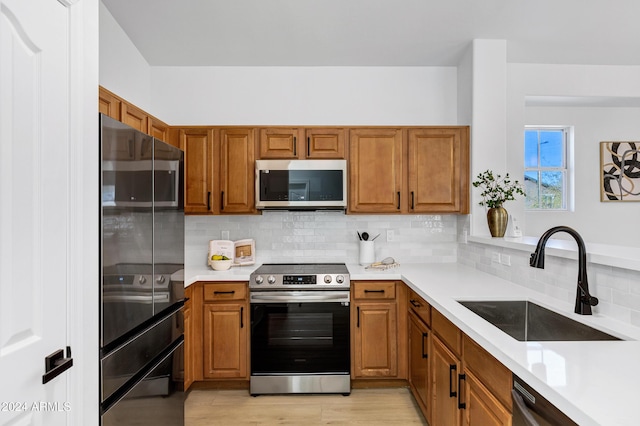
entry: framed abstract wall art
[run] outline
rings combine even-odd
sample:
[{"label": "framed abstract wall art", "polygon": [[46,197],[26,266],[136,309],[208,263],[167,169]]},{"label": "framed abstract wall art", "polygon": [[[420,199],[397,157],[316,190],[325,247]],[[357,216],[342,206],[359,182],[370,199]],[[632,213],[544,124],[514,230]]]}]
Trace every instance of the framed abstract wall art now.
[{"label": "framed abstract wall art", "polygon": [[600,142],[600,150],[601,202],[613,202],[640,201],[640,141],[612,141],[612,142]]}]

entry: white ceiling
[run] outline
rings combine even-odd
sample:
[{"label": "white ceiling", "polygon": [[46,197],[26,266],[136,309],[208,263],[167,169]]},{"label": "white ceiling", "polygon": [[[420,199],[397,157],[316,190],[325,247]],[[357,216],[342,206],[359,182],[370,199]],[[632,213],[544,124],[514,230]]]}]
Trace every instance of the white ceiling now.
[{"label": "white ceiling", "polygon": [[507,39],[508,62],[640,65],[640,0],[101,0],[151,66],[169,65],[184,66],[423,66],[456,65],[472,39]]}]

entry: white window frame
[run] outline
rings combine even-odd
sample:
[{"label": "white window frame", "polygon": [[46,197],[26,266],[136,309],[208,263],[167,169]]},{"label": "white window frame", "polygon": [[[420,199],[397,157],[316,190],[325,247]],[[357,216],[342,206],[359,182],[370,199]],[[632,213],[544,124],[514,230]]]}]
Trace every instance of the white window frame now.
[{"label": "white window frame", "polygon": [[[531,212],[555,212],[574,211],[574,154],[574,127],[565,125],[525,125],[525,132],[533,130],[543,131],[548,130],[559,130],[563,131],[563,143],[564,167],[540,167],[540,152],[538,149],[538,167],[527,167],[523,157],[524,172],[534,171],[538,172],[547,171],[559,171],[563,172],[565,177],[562,192],[563,199],[562,208],[546,208],[542,207],[534,208],[527,207],[525,202],[525,210]],[[523,136],[523,150],[525,138]]]}]

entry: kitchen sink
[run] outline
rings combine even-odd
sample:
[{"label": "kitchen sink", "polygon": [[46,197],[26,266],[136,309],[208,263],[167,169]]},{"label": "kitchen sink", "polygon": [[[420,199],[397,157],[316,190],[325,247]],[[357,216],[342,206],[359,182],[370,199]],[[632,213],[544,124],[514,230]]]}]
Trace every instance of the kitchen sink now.
[{"label": "kitchen sink", "polygon": [[458,302],[515,339],[521,341],[588,341],[611,340],[623,340],[616,337],[566,317],[529,301],[460,301]]}]

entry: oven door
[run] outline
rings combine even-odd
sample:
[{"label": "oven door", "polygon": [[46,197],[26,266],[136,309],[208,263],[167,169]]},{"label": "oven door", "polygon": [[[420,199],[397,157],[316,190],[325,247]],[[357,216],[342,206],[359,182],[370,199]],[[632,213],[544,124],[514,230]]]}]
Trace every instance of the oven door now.
[{"label": "oven door", "polygon": [[350,375],[350,350],[349,291],[276,291],[274,292],[251,292],[251,376],[268,375]]}]

